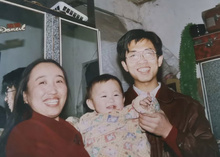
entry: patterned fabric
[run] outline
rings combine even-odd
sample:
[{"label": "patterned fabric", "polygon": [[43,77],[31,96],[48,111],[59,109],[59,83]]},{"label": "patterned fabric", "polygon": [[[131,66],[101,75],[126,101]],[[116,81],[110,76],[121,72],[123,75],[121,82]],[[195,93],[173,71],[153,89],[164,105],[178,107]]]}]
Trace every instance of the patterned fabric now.
[{"label": "patterned fabric", "polygon": [[147,138],[145,134],[138,124],[138,114],[131,104],[122,110],[118,110],[107,114],[102,114],[95,112],[85,114],[81,117],[79,122],[75,126],[80,132],[82,134],[86,150],[88,151],[91,157],[141,157],[145,156],[146,157],[150,157],[150,145]]}]

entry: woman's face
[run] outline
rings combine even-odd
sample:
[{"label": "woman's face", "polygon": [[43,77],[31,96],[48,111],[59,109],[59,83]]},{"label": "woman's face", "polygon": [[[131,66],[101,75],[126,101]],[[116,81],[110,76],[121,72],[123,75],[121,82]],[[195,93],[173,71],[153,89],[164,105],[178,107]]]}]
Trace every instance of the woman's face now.
[{"label": "woman's face", "polygon": [[66,100],[67,98],[67,86],[65,80],[64,75],[62,71],[59,67],[52,63],[40,63],[33,68],[27,85],[27,91],[24,92],[23,95],[25,103],[29,104],[32,109],[36,112],[45,116],[59,120],[59,115],[63,108]]}]

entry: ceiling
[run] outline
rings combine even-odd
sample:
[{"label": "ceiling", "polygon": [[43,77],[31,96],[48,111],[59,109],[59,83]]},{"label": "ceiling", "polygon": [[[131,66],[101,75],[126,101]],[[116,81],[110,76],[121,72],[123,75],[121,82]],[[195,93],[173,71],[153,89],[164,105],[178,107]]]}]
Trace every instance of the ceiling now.
[{"label": "ceiling", "polygon": [[[22,0],[24,1],[33,2],[33,3],[41,5],[45,7],[50,8],[54,5],[60,1],[61,0]],[[87,0],[62,0],[62,2],[64,2],[69,5],[73,7],[76,7],[80,5],[87,4]]]},{"label": "ceiling", "polygon": [[[44,6],[45,7],[50,8],[54,5],[60,1],[64,2],[69,5],[73,7],[76,7],[80,5],[87,4],[87,1],[92,1],[90,0],[24,0],[22,1],[27,1],[36,3],[40,3],[39,4]],[[156,0],[127,0],[132,2],[133,2],[133,3],[138,5],[142,4],[146,2],[154,1]]]}]

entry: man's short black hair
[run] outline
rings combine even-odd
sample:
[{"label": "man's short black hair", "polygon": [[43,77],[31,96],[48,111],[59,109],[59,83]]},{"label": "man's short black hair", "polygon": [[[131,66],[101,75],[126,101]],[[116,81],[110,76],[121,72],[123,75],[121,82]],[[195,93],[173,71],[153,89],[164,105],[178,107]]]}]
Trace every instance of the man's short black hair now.
[{"label": "man's short black hair", "polygon": [[162,42],[160,38],[155,33],[150,31],[146,31],[142,29],[134,29],[129,31],[120,38],[117,44],[117,50],[120,61],[125,61],[125,57],[126,51],[129,51],[128,47],[131,42],[131,41],[135,40],[136,43],[141,40],[146,39],[150,40],[154,46],[156,50],[157,55],[160,56],[162,55]]},{"label": "man's short black hair", "polygon": [[19,68],[18,68],[10,72],[3,76],[2,87],[1,93],[4,94],[6,91],[7,93],[7,87],[11,88],[12,87],[14,86],[16,90],[17,89],[21,78],[23,72],[25,68],[23,67]]}]

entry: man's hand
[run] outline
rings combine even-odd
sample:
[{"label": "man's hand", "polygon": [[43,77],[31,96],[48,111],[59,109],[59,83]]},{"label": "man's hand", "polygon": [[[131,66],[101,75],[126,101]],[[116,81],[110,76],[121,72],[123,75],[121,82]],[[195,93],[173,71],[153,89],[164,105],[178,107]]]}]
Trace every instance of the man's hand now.
[{"label": "man's hand", "polygon": [[140,112],[139,117],[140,115],[139,120],[140,126],[145,130],[158,136],[163,136],[161,137],[166,138],[171,130],[172,128],[172,126],[169,121],[165,114],[161,109],[159,112],[157,112],[150,114],[145,113],[141,114]]}]

